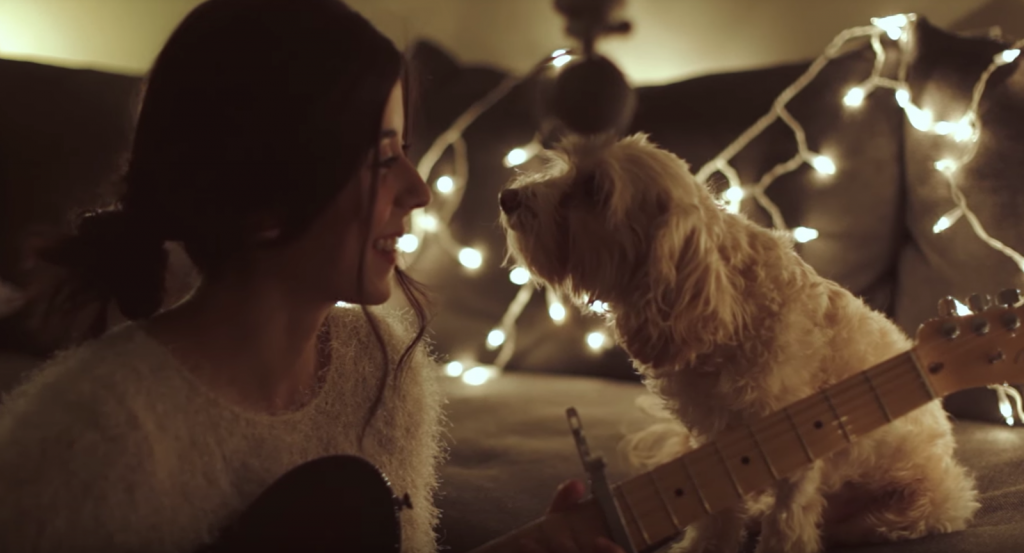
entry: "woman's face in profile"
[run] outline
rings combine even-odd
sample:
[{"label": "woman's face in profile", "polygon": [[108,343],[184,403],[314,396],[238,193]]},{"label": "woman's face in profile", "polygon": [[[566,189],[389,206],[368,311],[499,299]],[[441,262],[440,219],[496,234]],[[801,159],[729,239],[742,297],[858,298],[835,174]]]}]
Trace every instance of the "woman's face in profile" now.
[{"label": "woman's face in profile", "polygon": [[[377,160],[371,154],[356,176],[315,220],[306,233],[284,247],[289,253],[284,261],[290,265],[287,269],[307,292],[315,292],[317,299],[374,305],[386,302],[391,295],[391,279],[398,260],[397,241],[406,232],[405,221],[412,210],[426,205],[430,199],[430,191],[405,153],[403,141],[405,121],[402,86],[399,81],[393,88],[383,113],[377,145]],[[376,172],[376,194],[369,213],[361,213],[372,194]],[[358,273],[361,255],[363,259],[363,290],[360,294]],[[367,223],[369,236],[366,242]]]}]

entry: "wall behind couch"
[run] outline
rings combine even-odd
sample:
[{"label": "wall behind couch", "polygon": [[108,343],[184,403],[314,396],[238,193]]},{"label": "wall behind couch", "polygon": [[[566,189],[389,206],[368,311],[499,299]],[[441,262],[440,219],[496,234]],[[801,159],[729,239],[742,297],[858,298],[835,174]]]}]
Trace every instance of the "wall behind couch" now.
[{"label": "wall behind couch", "polygon": [[[659,84],[708,73],[740,70],[798,61],[815,56],[835,34],[845,28],[868,23],[870,17],[901,12],[920,12],[943,29],[959,31],[999,24],[1011,35],[1024,36],[1024,0],[771,0],[626,0],[627,12],[637,31],[626,38],[609,40],[605,48],[638,85]],[[93,68],[136,75],[144,73],[175,26],[200,0],[3,0],[0,4],[0,57],[41,61],[49,64]],[[523,73],[544,54],[565,45],[561,18],[554,12],[552,0],[347,0],[400,43],[410,44],[417,38],[429,38],[468,64],[492,64],[505,71]]]}]

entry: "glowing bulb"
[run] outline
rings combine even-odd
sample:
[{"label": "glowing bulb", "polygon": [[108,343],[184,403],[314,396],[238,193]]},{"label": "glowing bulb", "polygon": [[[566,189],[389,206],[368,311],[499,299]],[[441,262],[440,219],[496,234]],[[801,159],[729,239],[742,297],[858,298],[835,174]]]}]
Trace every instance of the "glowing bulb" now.
[{"label": "glowing bulb", "polygon": [[452,361],[446,365],[445,371],[448,376],[453,377],[458,377],[464,373],[464,367],[462,363],[458,361]]},{"label": "glowing bulb", "polygon": [[563,54],[554,59],[551,63],[556,67],[560,67],[572,60],[572,56]]},{"label": "glowing bulb", "polygon": [[910,103],[910,95],[908,90],[904,88],[898,88],[895,93],[895,97],[899,106],[905,109]]},{"label": "glowing bulb", "polygon": [[850,107],[856,107],[861,106],[865,98],[865,93],[864,89],[858,86],[850,89],[844,97],[843,100],[844,104]]},{"label": "glowing bulb", "polygon": [[730,186],[723,194],[726,200],[733,203],[742,201],[745,195],[743,188],[738,186]]},{"label": "glowing bulb", "polygon": [[590,304],[590,310],[595,313],[599,314],[603,314],[609,312],[609,305],[605,302],[597,300]]},{"label": "glowing bulb", "polygon": [[492,349],[496,348],[500,346],[505,342],[506,338],[505,332],[500,329],[494,329],[488,334],[487,339],[487,345]]},{"label": "glowing bulb", "polygon": [[897,40],[902,36],[904,27],[908,24],[909,20],[905,14],[899,14],[881,18],[872,18],[871,23],[880,29],[886,32],[889,38],[893,40]]},{"label": "glowing bulb", "polygon": [[351,306],[352,304],[342,301],[338,301],[335,305],[336,307],[343,308]]},{"label": "glowing bulb", "polygon": [[972,125],[970,117],[966,116],[955,126],[954,139],[958,142],[962,142],[976,136],[974,126]]},{"label": "glowing bulb", "polygon": [[530,274],[528,270],[522,267],[515,267],[509,274],[510,281],[518,285],[525,285],[530,279]]},{"label": "glowing bulb", "polygon": [[477,249],[467,247],[461,249],[458,255],[459,262],[465,267],[471,269],[478,269],[482,264],[482,255]]},{"label": "glowing bulb", "polygon": [[398,239],[397,245],[397,249],[403,252],[410,253],[415,251],[419,245],[419,239],[415,235],[409,234],[405,234]]},{"label": "glowing bulb", "polygon": [[596,351],[601,349],[604,345],[606,341],[606,337],[604,333],[595,331],[590,333],[586,337],[586,341],[588,345],[591,349]]},{"label": "glowing bulb", "polygon": [[999,65],[1003,65],[1011,63],[1017,59],[1021,53],[1020,49],[1008,49],[995,56],[995,62]]},{"label": "glowing bulb", "polygon": [[957,164],[954,160],[946,159],[941,159],[943,160],[936,161],[934,165],[935,169],[947,174],[951,173],[957,169]]},{"label": "glowing bulb", "polygon": [[935,133],[943,136],[951,134],[957,129],[957,124],[951,122],[945,121],[939,121],[934,124],[933,130]]},{"label": "glowing bulb", "polygon": [[933,121],[933,114],[928,110],[922,109],[912,104],[908,104],[904,109],[912,126],[917,129],[923,131],[931,130]]},{"label": "glowing bulb", "polygon": [[422,228],[427,231],[436,231],[438,227],[438,220],[434,215],[426,213],[418,213],[416,219],[416,223]]},{"label": "glowing bulb", "polygon": [[505,161],[507,166],[511,167],[519,165],[528,160],[528,153],[522,148],[515,148],[507,154]]},{"label": "glowing bulb", "polygon": [[794,238],[797,242],[804,243],[811,241],[819,237],[819,233],[817,230],[810,228],[801,226],[793,229],[792,233]]},{"label": "glowing bulb", "polygon": [[971,310],[965,305],[958,300],[954,299],[954,301],[956,308],[957,315],[962,316],[966,316],[972,314]]},{"label": "glowing bulb", "polygon": [[549,315],[554,322],[559,323],[564,322],[566,315],[566,310],[564,306],[559,302],[552,302],[548,309]]},{"label": "glowing bulb", "polygon": [[938,234],[951,227],[962,215],[962,210],[958,207],[957,207],[942,216],[933,226],[933,233]]},{"label": "glowing bulb", "polygon": [[447,194],[451,192],[454,188],[454,180],[449,176],[445,175],[438,178],[435,184],[436,189],[443,194]]},{"label": "glowing bulb", "polygon": [[552,58],[556,58],[564,55],[568,52],[567,51],[566,49],[559,49],[552,52],[551,56]]},{"label": "glowing bulb", "polygon": [[819,155],[814,158],[812,162],[813,167],[819,172],[826,175],[833,175],[836,171],[836,167],[833,161],[828,156]]},{"label": "glowing bulb", "polygon": [[470,385],[477,386],[481,385],[491,379],[493,373],[486,367],[478,366],[470,369],[463,374],[462,377],[463,382]]}]

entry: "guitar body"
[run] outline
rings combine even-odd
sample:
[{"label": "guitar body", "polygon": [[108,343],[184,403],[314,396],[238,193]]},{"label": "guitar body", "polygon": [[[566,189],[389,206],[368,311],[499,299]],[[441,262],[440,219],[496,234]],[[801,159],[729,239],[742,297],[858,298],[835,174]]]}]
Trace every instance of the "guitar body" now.
[{"label": "guitar body", "polygon": [[215,542],[196,553],[240,553],[244,552],[333,553],[399,553],[401,549],[399,514],[400,507],[385,476],[371,463],[356,456],[329,456],[310,461],[291,470],[268,487]]}]

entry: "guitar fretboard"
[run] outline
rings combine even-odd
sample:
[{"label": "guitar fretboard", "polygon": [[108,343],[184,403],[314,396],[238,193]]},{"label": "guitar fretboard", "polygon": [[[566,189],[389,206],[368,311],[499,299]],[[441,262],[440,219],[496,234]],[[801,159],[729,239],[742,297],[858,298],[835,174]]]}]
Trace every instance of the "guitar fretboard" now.
[{"label": "guitar fretboard", "polygon": [[748,494],[765,488],[775,481],[847,445],[856,439],[927,403],[936,397],[910,351],[856,375],[744,427],[724,432],[715,440],[685,455],[618,484],[613,489],[628,532],[638,552],[678,537],[684,528],[707,515],[737,504]]}]

